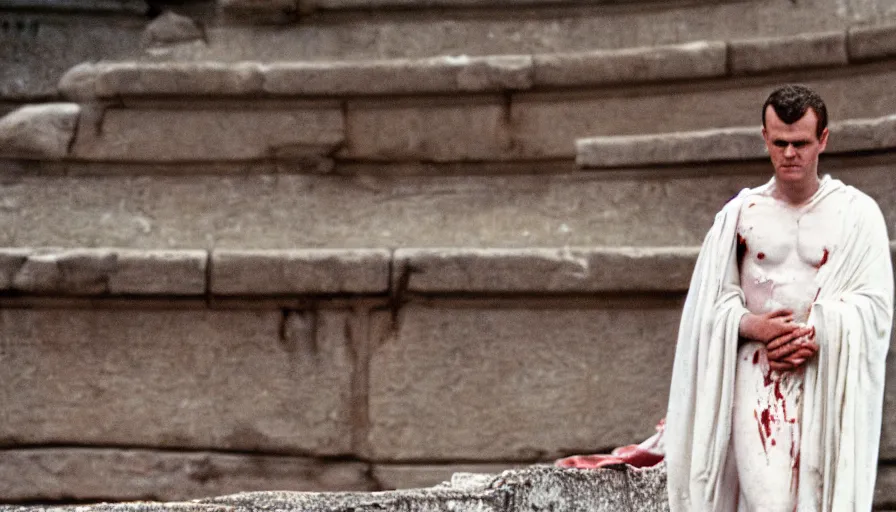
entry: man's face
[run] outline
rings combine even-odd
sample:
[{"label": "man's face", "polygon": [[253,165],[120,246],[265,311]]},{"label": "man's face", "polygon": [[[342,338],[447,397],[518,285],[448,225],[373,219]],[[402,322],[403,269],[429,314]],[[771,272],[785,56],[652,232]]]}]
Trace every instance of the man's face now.
[{"label": "man's face", "polygon": [[765,127],[762,132],[774,168],[777,181],[795,183],[807,183],[817,179],[817,168],[819,154],[824,151],[827,142],[828,132],[826,127],[820,137],[816,136],[817,115],[811,108],[798,120],[792,124],[786,124],[777,115],[772,106],[768,106],[765,113]]}]

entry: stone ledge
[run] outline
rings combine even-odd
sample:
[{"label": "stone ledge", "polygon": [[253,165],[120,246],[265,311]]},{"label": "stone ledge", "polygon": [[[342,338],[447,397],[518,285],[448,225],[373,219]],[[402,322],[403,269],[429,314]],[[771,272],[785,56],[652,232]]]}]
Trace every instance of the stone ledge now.
[{"label": "stone ledge", "polygon": [[872,27],[853,27],[848,32],[848,48],[850,61],[858,61],[888,58],[896,56],[896,25]]},{"label": "stone ledge", "polygon": [[263,93],[270,95],[319,95],[323,96],[346,95],[412,94],[482,92],[531,89],[533,83],[533,71],[532,56],[499,55],[481,57],[447,56],[416,60],[404,59],[361,62],[315,62],[273,63],[260,66],[264,80]]},{"label": "stone ledge", "polygon": [[[594,471],[535,466],[527,469],[506,471],[500,474],[455,474],[449,482],[431,488],[369,493],[276,492],[251,492],[185,502],[163,503],[132,503],[59,506],[36,505],[15,507],[7,506],[0,509],[19,512],[57,511],[98,512],[245,512],[263,510],[301,510],[309,512],[370,512],[384,510],[412,510],[418,512],[533,512],[545,510],[589,510],[595,512],[658,512],[667,510],[665,469],[662,464],[653,468],[640,470],[628,466]],[[636,494],[630,487],[634,485],[638,486]]]},{"label": "stone ledge", "polygon": [[188,251],[105,249],[36,249],[4,248],[0,251],[0,291],[42,294],[87,295],[198,295],[205,293],[205,273],[207,253],[201,250]]},{"label": "stone ledge", "polygon": [[[758,127],[736,127],[701,131],[625,136],[614,136],[577,139],[576,144],[578,166],[585,168],[611,168],[721,161],[735,161],[767,158],[767,152]],[[830,124],[830,142],[826,154],[889,150],[896,148],[896,114],[877,118],[849,120]]]},{"label": "stone ledge", "polygon": [[846,44],[846,34],[842,32],[800,34],[793,36],[732,41],[729,45],[728,67],[731,75],[741,75],[796,68],[807,68],[825,66],[843,66],[848,64]]},{"label": "stone ledge", "polygon": [[218,295],[334,294],[345,293],[384,293],[388,291],[391,254],[387,249],[308,249],[283,251],[213,250],[211,260],[211,293]]},{"label": "stone ledge", "polygon": [[[231,63],[198,61],[165,63],[133,61],[86,63],[74,67],[60,79],[59,88],[64,97],[81,100],[126,97],[186,97],[212,95],[230,97],[400,95],[528,91],[542,88],[600,86],[741,75],[786,69],[846,65],[853,59],[859,61],[896,56],[895,25],[845,31],[801,34],[793,36],[725,41],[700,41],[684,44],[582,52],[526,55],[446,56],[427,58],[362,61],[240,62]],[[850,52],[847,56],[847,38],[850,42]]]},{"label": "stone ledge", "polygon": [[605,85],[716,77],[724,76],[726,69],[726,44],[719,41],[707,42],[703,41],[688,44],[617,50],[608,50],[583,53],[551,54],[534,56],[535,72],[534,86],[538,87],[598,85]]},{"label": "stone ledge", "polygon": [[524,293],[641,292],[682,292],[687,290],[697,253],[697,248],[566,248],[496,249],[444,248],[440,249],[398,249],[395,254],[395,280],[400,282],[407,273],[407,291],[425,293]]}]

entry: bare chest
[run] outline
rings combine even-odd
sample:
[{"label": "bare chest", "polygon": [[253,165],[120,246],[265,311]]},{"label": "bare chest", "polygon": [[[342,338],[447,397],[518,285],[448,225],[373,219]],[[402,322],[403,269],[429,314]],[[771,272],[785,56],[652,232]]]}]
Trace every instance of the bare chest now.
[{"label": "bare chest", "polygon": [[797,273],[807,270],[818,270],[829,261],[838,248],[842,218],[846,213],[833,202],[822,202],[811,208],[794,208],[768,197],[762,197],[745,202],[738,223],[738,247],[741,264],[753,265],[769,270],[783,267]]}]

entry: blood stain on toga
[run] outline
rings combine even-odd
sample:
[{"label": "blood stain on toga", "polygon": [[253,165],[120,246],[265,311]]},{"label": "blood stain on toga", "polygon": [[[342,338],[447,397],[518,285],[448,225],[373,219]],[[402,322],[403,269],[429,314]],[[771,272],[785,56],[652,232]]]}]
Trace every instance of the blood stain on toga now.
[{"label": "blood stain on toga", "polygon": [[759,260],[763,260],[765,258],[765,254],[763,252],[759,252],[757,255],[757,257]]},{"label": "blood stain on toga", "polygon": [[761,351],[757,350],[754,352],[753,359],[753,364],[755,365],[759,363],[760,352]]}]

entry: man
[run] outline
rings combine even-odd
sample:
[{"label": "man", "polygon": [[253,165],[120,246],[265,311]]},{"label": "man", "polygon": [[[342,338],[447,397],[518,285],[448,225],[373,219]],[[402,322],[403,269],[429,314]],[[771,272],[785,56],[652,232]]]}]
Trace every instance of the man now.
[{"label": "man", "polygon": [[893,279],[886,225],[875,202],[863,193],[827,176],[818,178],[818,156],[827,147],[827,109],[818,95],[804,86],[786,86],[772,92],[762,109],[763,135],[774,169],[774,178],[761,187],[743,190],[720,211],[702,246],[683,311],[675,359],[665,433],[637,446],[615,451],[616,457],[569,458],[558,463],[565,466],[598,466],[606,462],[630,462],[665,449],[671,512],[867,511],[871,509],[879,443],[885,366],[893,310]]}]

